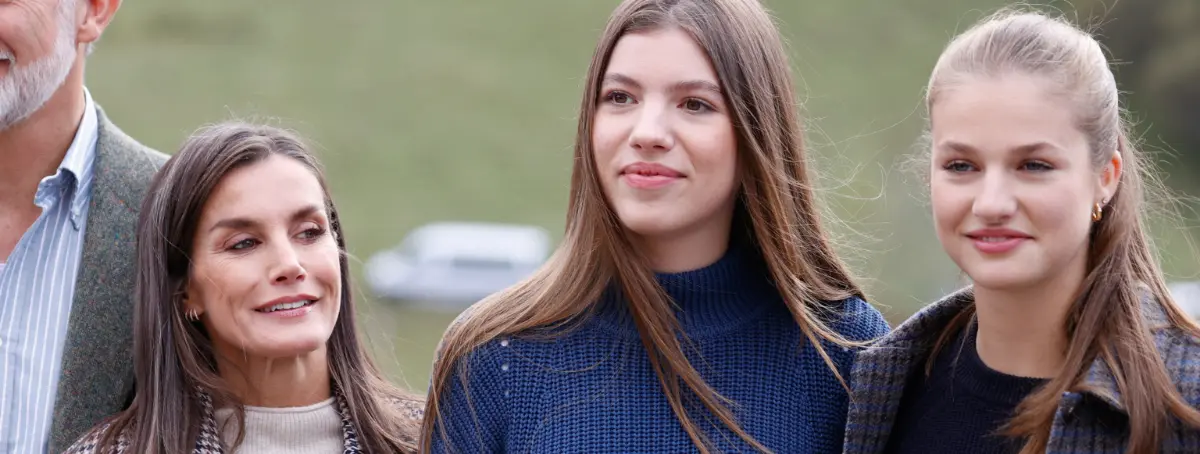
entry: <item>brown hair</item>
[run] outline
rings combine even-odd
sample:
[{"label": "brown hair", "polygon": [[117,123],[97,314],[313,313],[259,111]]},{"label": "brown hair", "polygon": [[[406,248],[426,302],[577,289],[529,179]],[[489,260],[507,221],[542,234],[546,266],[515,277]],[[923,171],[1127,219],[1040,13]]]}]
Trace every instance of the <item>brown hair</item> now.
[{"label": "brown hair", "polygon": [[686,359],[676,334],[680,331],[666,294],[657,283],[645,257],[632,247],[630,237],[602,192],[592,151],[592,128],[601,82],[614,45],[625,34],[675,27],[687,33],[707,52],[732,113],[742,176],[734,232],[751,238],[764,258],[774,282],[801,329],[837,377],[841,377],[819,340],[828,340],[839,345],[857,345],[830,329],[821,317],[821,301],[834,301],[862,295],[846,266],[838,259],[821,225],[820,208],[810,183],[792,77],[782,40],[767,11],[756,0],[627,0],[616,8],[602,34],[589,67],[578,121],[565,239],[546,264],[530,278],[477,304],[446,331],[433,374],[421,446],[429,448],[436,426],[441,427],[439,397],[455,373],[465,382],[466,370],[456,364],[475,347],[498,337],[580,318],[586,314],[608,284],[615,282],[626,296],[644,347],[675,414],[700,452],[709,452],[708,440],[683,402],[689,392],[736,435],[762,451],[768,450],[740,428],[725,403]]},{"label": "brown hair", "polygon": [[[1052,424],[1063,393],[1084,390],[1083,380],[1094,360],[1101,359],[1111,369],[1129,416],[1129,451],[1139,453],[1157,452],[1163,438],[1170,430],[1168,415],[1174,415],[1191,426],[1200,427],[1200,413],[1186,402],[1174,386],[1158,353],[1152,335],[1142,316],[1143,304],[1161,304],[1174,328],[1199,336],[1200,330],[1173,302],[1153,253],[1145,221],[1147,194],[1162,189],[1143,153],[1130,141],[1127,121],[1123,118],[1117,85],[1101,46],[1092,36],[1063,19],[1006,7],[950,41],[937,63],[929,81],[926,106],[929,111],[945,88],[973,77],[999,77],[1009,73],[1043,77],[1052,93],[1076,111],[1078,129],[1088,137],[1094,169],[1102,169],[1115,153],[1120,153],[1124,167],[1115,193],[1092,228],[1087,261],[1087,275],[1068,314],[1067,329],[1069,344],[1062,372],[1023,400],[1002,432],[1027,440],[1021,453],[1045,452]],[[973,305],[951,321],[940,336],[931,358],[960,330],[972,322],[975,311]]]},{"label": "brown hair", "polygon": [[341,308],[328,343],[330,374],[334,386],[348,406],[361,446],[369,452],[415,452],[417,421],[402,414],[395,402],[418,400],[390,384],[374,364],[360,340],[356,325],[345,240],[337,211],[328,192],[321,166],[296,134],[274,127],[236,122],[228,122],[203,128],[192,135],[155,176],[142,205],[137,234],[137,270],[134,305],[134,361],[137,390],[130,408],[112,418],[97,452],[106,452],[117,445],[118,437],[129,437],[129,452],[148,453],[190,452],[200,432],[202,406],[193,390],[200,389],[212,396],[216,402],[233,405],[238,429],[237,446],[243,439],[243,407],[217,372],[214,349],[202,324],[186,320],[181,296],[191,270],[189,255],[192,250],[194,235],[204,204],[216,186],[228,172],[262,161],[273,155],[294,159],[309,168],[322,186],[331,229],[341,256],[339,262],[341,277]]}]

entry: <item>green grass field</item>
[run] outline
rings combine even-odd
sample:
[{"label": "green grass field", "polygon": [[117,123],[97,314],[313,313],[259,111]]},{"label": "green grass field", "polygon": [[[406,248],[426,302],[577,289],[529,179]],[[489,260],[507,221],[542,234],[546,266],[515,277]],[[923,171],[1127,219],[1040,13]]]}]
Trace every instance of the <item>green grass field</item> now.
[{"label": "green grass field", "polygon": [[[399,241],[410,228],[429,221],[453,219],[535,223],[558,233],[564,222],[572,144],[582,80],[595,41],[616,1],[508,0],[501,2],[348,0],[337,2],[310,0],[269,1],[213,0],[202,2],[126,2],[90,60],[87,81],[93,95],[120,127],[144,142],[170,154],[199,125],[233,117],[268,118],[306,133],[320,148],[353,253],[359,261]],[[919,184],[895,169],[914,144],[922,124],[921,95],[928,73],[946,40],[1002,1],[992,0],[826,1],[770,1],[789,41],[808,116],[809,140],[817,160],[827,201],[846,225],[838,228],[873,300],[895,323],[956,282],[956,271],[935,242]],[[362,319],[380,361],[390,375],[419,391],[426,389],[434,345],[453,316],[406,310],[360,298]],[[1194,272],[1191,262],[1173,268],[1180,273]]]}]

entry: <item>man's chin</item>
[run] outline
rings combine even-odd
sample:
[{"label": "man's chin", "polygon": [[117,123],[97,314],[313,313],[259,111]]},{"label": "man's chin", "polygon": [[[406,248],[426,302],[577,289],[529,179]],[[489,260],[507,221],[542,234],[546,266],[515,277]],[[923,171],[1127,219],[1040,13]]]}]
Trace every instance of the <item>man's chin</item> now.
[{"label": "man's chin", "polygon": [[0,131],[6,131],[26,120],[32,116],[43,107],[54,95],[62,85],[61,83],[52,89],[43,87],[33,93],[28,92],[18,93],[13,84],[14,80],[0,79]]}]

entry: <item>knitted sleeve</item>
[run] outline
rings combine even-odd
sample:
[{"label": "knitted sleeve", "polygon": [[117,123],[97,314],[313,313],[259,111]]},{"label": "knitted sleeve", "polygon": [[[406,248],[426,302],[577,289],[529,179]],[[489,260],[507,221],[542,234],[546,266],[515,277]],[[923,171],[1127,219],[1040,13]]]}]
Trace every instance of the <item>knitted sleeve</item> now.
[{"label": "knitted sleeve", "polygon": [[482,345],[470,354],[459,360],[440,398],[439,406],[440,422],[435,424],[431,446],[433,453],[503,453],[509,417],[508,398],[510,391],[502,369],[507,367],[507,362],[503,356],[504,350],[496,348],[498,340]]},{"label": "knitted sleeve", "polygon": [[[857,342],[878,340],[890,332],[890,326],[882,313],[871,304],[860,298],[851,298],[843,301],[839,319],[834,322],[831,327],[848,340]],[[836,355],[839,369],[843,376],[848,378],[860,348],[846,350],[846,354]]]},{"label": "knitted sleeve", "polygon": [[841,320],[836,328],[847,339],[857,341],[869,341],[881,338],[890,331],[890,326],[881,312],[872,305],[859,298],[851,298],[845,303]]}]

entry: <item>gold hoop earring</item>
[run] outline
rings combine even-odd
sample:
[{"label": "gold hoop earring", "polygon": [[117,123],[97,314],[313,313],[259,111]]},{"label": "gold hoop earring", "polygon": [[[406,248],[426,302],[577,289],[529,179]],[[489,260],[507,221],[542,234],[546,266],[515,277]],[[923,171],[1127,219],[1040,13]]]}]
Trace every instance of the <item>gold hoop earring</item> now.
[{"label": "gold hoop earring", "polygon": [[1101,203],[1095,203],[1091,213],[1091,217],[1094,222],[1097,222],[1101,220],[1103,216],[1103,208]]}]

